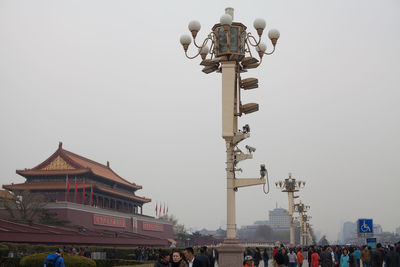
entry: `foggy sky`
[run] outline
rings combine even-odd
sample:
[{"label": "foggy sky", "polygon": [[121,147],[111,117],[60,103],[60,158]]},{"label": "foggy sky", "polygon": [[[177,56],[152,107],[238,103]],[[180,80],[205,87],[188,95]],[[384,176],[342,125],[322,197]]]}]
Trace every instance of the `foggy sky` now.
[{"label": "foggy sky", "polygon": [[[400,80],[400,1],[369,1],[190,1],[49,1],[24,1],[0,0],[0,120],[1,124],[0,153],[0,184],[19,183],[26,180],[15,173],[16,169],[31,168],[42,162],[56,150],[61,140],[65,149],[102,163],[110,160],[111,168],[125,178],[144,187],[137,194],[154,200],[144,208],[146,214],[153,215],[156,201],[168,203],[170,213],[187,227],[215,229],[226,222],[225,146],[221,134],[221,75],[214,73],[207,75],[201,72],[200,59],[186,60],[178,36],[188,32],[187,23],[194,18],[202,24],[198,39],[204,38],[228,6],[235,8],[235,20],[244,23],[253,34],[253,19],[261,17],[267,21],[267,29],[276,28],[282,32],[274,55],[264,57],[263,65],[241,76],[259,78],[259,88],[242,94],[244,101],[260,103],[260,112],[241,117],[239,125],[251,124],[251,137],[241,144],[257,147],[253,160],[239,164],[244,171],[241,177],[258,178],[259,164],[264,162],[269,170],[270,193],[265,196],[261,186],[240,189],[237,195],[237,227],[268,218],[268,211],[277,206],[288,208],[287,195],[276,189],[274,184],[292,172],[295,178],[306,181],[306,187],[299,193],[302,202],[311,206],[312,225],[335,241],[342,222],[362,217],[371,218],[389,232],[400,226],[399,200],[400,126],[399,88]],[[196,52],[192,45],[189,50],[191,54]],[[264,40],[271,49],[265,33]]]}]

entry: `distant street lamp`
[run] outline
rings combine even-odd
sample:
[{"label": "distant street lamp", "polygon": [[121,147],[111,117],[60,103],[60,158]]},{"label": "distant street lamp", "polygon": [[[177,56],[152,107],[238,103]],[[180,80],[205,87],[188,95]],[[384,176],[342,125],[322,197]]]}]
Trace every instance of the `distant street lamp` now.
[{"label": "distant street lamp", "polygon": [[[257,68],[261,64],[264,54],[269,55],[273,53],[280,34],[278,30],[270,30],[268,36],[272,43],[272,52],[266,52],[267,46],[260,41],[266,24],[264,19],[256,19],[253,24],[257,32],[257,37],[246,31],[247,27],[241,23],[233,21],[233,8],[226,8],[220,19],[220,23],[214,25],[212,30],[202,42],[197,43],[196,38],[201,26],[198,21],[191,21],[188,27],[191,35],[181,35],[180,40],[187,58],[191,59],[201,56],[202,71],[207,74],[214,72],[222,72],[222,136],[225,140],[226,144],[227,207],[227,236],[220,250],[220,267],[239,267],[243,261],[242,247],[238,245],[235,212],[235,193],[239,187],[251,186],[266,183],[265,177],[266,173],[265,165],[261,165],[260,173],[261,178],[240,179],[235,177],[235,172],[242,170],[236,167],[241,160],[251,159],[255,148],[247,146],[248,153],[244,153],[238,147],[238,143],[250,136],[250,127],[246,124],[240,131],[238,127],[238,117],[258,111],[259,107],[257,103],[242,104],[241,99],[241,89],[246,90],[258,88],[258,79],[254,78],[242,79],[241,74],[253,68]],[[188,49],[192,41],[198,51],[192,56],[188,56]],[[254,48],[259,59],[253,57],[252,48]]]},{"label": "distant street lamp", "polygon": [[289,177],[287,178],[283,181],[276,182],[276,187],[282,190],[282,192],[288,192],[289,204],[290,228],[290,243],[291,245],[295,245],[294,223],[293,213],[294,207],[294,198],[296,198],[299,196],[294,196],[294,192],[298,192],[299,190],[305,186],[305,182],[301,181],[296,181],[296,179],[292,178],[291,173],[289,173]]},{"label": "distant street lamp", "polygon": [[[306,227],[307,243],[307,245],[309,245],[313,244],[314,241],[312,236],[311,229],[311,224],[307,222],[306,224],[305,222]],[[312,217],[306,215],[305,221],[309,221]]]},{"label": "distant street lamp", "polygon": [[294,211],[299,213],[299,221],[300,225],[299,229],[300,243],[301,246],[305,245],[305,226],[304,224],[305,220],[303,219],[307,219],[307,215],[306,217],[305,213],[306,212],[309,210],[310,206],[302,204],[301,202],[294,205]]}]

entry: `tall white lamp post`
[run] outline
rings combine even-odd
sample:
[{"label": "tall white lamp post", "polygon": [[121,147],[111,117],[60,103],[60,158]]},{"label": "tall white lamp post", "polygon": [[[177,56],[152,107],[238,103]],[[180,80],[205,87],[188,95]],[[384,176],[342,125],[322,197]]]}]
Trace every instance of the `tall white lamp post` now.
[{"label": "tall white lamp post", "polygon": [[305,213],[308,209],[309,211],[310,206],[302,204],[301,202],[294,205],[294,210],[299,213],[299,220],[300,226],[299,228],[300,246],[302,246],[306,243],[304,238],[305,236],[305,228],[304,226],[306,217]]},{"label": "tall white lamp post", "polygon": [[295,245],[295,241],[294,220],[293,215],[294,207],[294,198],[296,198],[299,196],[294,196],[294,192],[298,192],[301,187],[302,189],[305,185],[305,182],[301,181],[296,181],[296,179],[292,178],[291,172],[290,174],[289,172],[289,177],[287,178],[283,181],[276,182],[276,186],[284,192],[288,193],[289,206],[290,226],[290,243],[291,245]]},{"label": "tall white lamp post", "polygon": [[[258,78],[242,78],[242,74],[253,68],[257,68],[261,63],[264,55],[269,55],[273,53],[280,34],[277,30],[270,30],[268,36],[272,43],[272,52],[266,52],[267,48],[266,44],[261,42],[263,31],[267,25],[264,19],[256,19],[253,24],[257,32],[256,36],[246,31],[247,27],[239,22],[234,22],[233,8],[226,8],[220,19],[220,23],[215,24],[211,31],[203,41],[197,43],[196,38],[201,27],[199,21],[191,21],[188,26],[191,35],[181,35],[180,40],[187,58],[191,59],[201,56],[202,71],[207,74],[214,72],[222,73],[222,136],[225,140],[226,146],[227,205],[227,236],[223,245],[219,250],[220,254],[219,263],[221,267],[240,267],[243,261],[243,248],[238,243],[236,230],[235,193],[238,188],[262,184],[266,184],[265,175],[266,171],[265,166],[261,165],[260,174],[262,178],[250,178],[240,179],[235,177],[235,172],[242,170],[236,167],[241,160],[251,159],[254,148],[246,146],[248,153],[244,153],[238,146],[239,142],[250,136],[250,127],[246,124],[242,129],[238,129],[238,117],[258,111],[259,107],[258,103],[251,103],[243,104],[241,100],[241,91],[258,88]],[[192,41],[197,50],[193,56],[188,56],[188,49]],[[258,55],[258,59],[253,56]]]}]

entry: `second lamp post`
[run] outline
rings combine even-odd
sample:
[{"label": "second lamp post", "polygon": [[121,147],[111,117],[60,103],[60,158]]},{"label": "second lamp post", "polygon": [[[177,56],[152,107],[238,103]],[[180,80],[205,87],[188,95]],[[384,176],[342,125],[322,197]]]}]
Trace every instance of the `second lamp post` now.
[{"label": "second lamp post", "polygon": [[305,186],[305,182],[301,181],[296,181],[296,179],[292,178],[291,173],[289,173],[289,177],[284,180],[285,181],[280,181],[275,183],[278,188],[282,190],[282,192],[287,192],[288,194],[289,205],[290,227],[290,243],[291,245],[295,245],[295,241],[294,220],[293,216],[294,206],[294,192],[298,192],[299,190]]}]

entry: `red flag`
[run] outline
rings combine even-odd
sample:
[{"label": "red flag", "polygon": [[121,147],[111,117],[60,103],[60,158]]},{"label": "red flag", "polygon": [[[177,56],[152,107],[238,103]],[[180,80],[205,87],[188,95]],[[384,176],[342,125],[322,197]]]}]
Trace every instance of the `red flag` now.
[{"label": "red flag", "polygon": [[93,203],[93,184],[91,184],[91,188],[90,201],[90,205],[94,204]]},{"label": "red flag", "polygon": [[163,214],[165,217],[166,213],[164,212],[166,212],[165,208],[165,204],[164,202]]},{"label": "red flag", "polygon": [[158,204],[156,203],[155,209],[156,217],[158,216]]},{"label": "red flag", "polygon": [[168,204],[167,207],[166,213],[168,216]]},{"label": "red flag", "polygon": [[159,211],[159,216],[161,216],[161,208],[162,204],[160,202]]},{"label": "red flag", "polygon": [[67,190],[66,195],[66,201],[68,201],[69,197],[70,184],[69,181],[68,175],[66,175],[66,186]]},{"label": "red flag", "polygon": [[83,204],[85,204],[85,179],[83,182]]},{"label": "red flag", "polygon": [[76,176],[75,178],[75,191],[74,202],[77,203],[77,185]]}]

